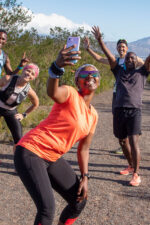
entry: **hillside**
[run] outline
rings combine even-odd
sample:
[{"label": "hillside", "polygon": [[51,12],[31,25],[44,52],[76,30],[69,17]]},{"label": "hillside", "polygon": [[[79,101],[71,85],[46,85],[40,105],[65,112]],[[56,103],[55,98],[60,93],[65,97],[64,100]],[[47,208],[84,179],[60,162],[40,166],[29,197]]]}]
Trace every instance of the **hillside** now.
[{"label": "hillside", "polygon": [[[145,37],[147,38],[143,38],[133,42],[131,42],[127,45],[129,46],[129,51],[131,51],[135,52],[138,56],[142,58],[146,58],[150,53],[150,37]],[[116,42],[106,42],[107,47],[114,53],[112,54],[117,54],[116,47]]]}]

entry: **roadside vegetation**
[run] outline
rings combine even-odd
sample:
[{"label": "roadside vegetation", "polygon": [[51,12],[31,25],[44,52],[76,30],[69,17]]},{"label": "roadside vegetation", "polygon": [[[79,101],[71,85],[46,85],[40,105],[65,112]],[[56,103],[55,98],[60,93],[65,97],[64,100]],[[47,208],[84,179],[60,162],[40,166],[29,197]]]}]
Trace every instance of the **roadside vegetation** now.
[{"label": "roadside vegetation", "polygon": [[[88,36],[90,40],[92,48],[100,54],[101,52],[96,40],[94,38],[89,31],[84,31],[84,28],[79,28],[75,31],[71,32],[68,30],[57,27],[49,29],[49,35],[45,36],[40,35],[33,27],[30,31],[23,31],[23,27],[32,19],[26,12],[22,11],[16,12],[16,6],[18,10],[20,5],[19,5],[14,1],[4,0],[0,5],[0,19],[2,22],[0,28],[6,29],[8,32],[8,40],[4,50],[9,56],[11,62],[12,68],[16,68],[24,52],[26,52],[26,56],[30,59],[31,62],[38,64],[40,71],[39,78],[32,82],[32,86],[36,92],[39,98],[40,102],[40,107],[27,118],[22,121],[24,131],[30,129],[34,127],[49,114],[50,108],[53,103],[48,97],[46,93],[46,83],[48,76],[48,69],[51,64],[56,58],[57,55],[60,50],[65,44],[68,36],[81,36],[81,43],[80,47],[82,59],[73,67],[65,68],[65,75],[60,79],[60,83],[75,86],[74,79],[74,72],[76,68],[85,63],[93,64],[99,69],[101,76],[101,81],[99,89],[97,90],[97,94],[110,88],[113,86],[114,80],[112,73],[107,65],[103,65],[95,61],[86,51],[83,46],[83,40],[84,36]],[[0,133],[4,139],[9,139],[10,135],[3,119],[1,117],[0,128]],[[19,112],[24,112],[28,104],[28,100],[26,100],[18,109]],[[14,18],[12,18],[12,11],[10,14],[10,9],[15,11]],[[19,12],[22,16],[21,17],[16,17]],[[19,30],[19,25],[22,27]],[[6,9],[7,13],[4,13]],[[18,18],[21,20],[16,20]],[[4,76],[4,70],[3,73]]]}]

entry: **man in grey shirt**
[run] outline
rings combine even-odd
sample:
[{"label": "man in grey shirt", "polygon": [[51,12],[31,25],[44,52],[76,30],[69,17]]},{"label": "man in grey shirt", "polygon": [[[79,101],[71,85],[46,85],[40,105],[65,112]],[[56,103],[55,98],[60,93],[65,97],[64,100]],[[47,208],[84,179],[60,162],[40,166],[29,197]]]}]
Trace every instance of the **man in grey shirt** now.
[{"label": "man in grey shirt", "polygon": [[115,108],[125,107],[130,108],[141,108],[142,100],[141,98],[145,82],[148,75],[148,71],[146,70],[145,66],[140,67],[142,68],[136,69],[131,67],[132,63],[131,65],[130,58],[131,58],[132,62],[134,59],[134,65],[136,62],[137,57],[135,53],[131,52],[128,52],[126,56],[125,63],[126,64],[128,64],[128,68],[126,69],[117,64],[113,70],[112,68],[112,71],[116,79],[117,88],[115,104]]},{"label": "man in grey shirt", "polygon": [[141,105],[142,101],[141,100],[145,82],[147,77],[150,72],[150,54],[146,59],[144,65],[140,69],[136,69],[137,62],[137,58],[136,54],[132,52],[128,52],[125,58],[125,64],[126,68],[122,68],[122,67],[118,65],[116,59],[103,42],[101,33],[98,27],[94,27],[95,31],[96,37],[104,53],[108,59],[111,69],[114,74],[116,78],[117,86],[115,106],[114,113],[114,133],[116,137],[120,139],[129,138],[129,143],[131,151],[123,151],[129,164],[128,168],[119,172],[123,175],[128,175],[129,173],[133,173],[133,176],[130,182],[130,185],[137,186],[141,183],[141,179],[139,175],[140,150],[139,147],[139,136],[141,133]]},{"label": "man in grey shirt", "polygon": [[[128,50],[128,44],[126,40],[124,39],[119,39],[117,42],[116,48],[119,55],[120,56],[116,58],[118,64],[125,68],[124,60]],[[109,65],[109,62],[107,58],[102,56],[98,54],[90,48],[90,41],[88,37],[85,37],[84,40],[84,45],[87,51],[94,59],[100,63]],[[124,150],[126,152],[130,151],[129,141],[128,138],[124,138],[126,139],[118,139],[120,146],[120,148],[119,148],[114,151],[113,152],[117,154],[123,154]],[[114,113],[114,109],[116,96],[116,81],[113,90],[112,107],[112,113]],[[137,67],[140,68],[142,65],[143,67],[144,62],[141,58],[137,57],[138,61]],[[95,36],[96,34],[94,29],[93,28],[92,32],[94,35]],[[128,174],[128,171],[125,172]]]}]

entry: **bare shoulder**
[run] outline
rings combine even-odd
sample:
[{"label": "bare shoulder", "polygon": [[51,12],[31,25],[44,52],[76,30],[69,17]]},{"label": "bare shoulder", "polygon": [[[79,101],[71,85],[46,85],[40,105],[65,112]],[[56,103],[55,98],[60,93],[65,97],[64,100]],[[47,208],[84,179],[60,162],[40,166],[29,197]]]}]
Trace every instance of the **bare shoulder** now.
[{"label": "bare shoulder", "polygon": [[36,94],[36,93],[32,87],[30,86],[28,93],[28,95],[30,95],[31,96]]}]

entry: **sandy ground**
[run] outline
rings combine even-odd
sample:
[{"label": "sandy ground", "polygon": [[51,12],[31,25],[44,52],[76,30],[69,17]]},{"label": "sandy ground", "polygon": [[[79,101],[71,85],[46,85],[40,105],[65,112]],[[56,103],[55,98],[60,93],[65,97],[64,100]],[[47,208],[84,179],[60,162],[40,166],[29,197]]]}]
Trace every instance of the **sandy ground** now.
[{"label": "sandy ground", "polygon": [[[91,178],[89,181],[89,196],[87,206],[75,224],[78,225],[150,225],[150,178],[150,153],[149,149],[150,141],[149,137],[150,133],[150,88],[146,85],[143,98],[143,109],[142,136],[140,142],[142,161],[141,159],[140,173],[142,180],[140,187],[133,187],[129,186],[129,182],[132,176],[120,176],[119,171],[125,167],[127,163],[123,156],[116,155],[113,151],[119,147],[117,140],[114,137],[112,133],[112,120],[111,107],[112,91],[108,91],[96,96],[93,101],[93,103],[99,114],[99,121],[94,139],[91,146],[90,152],[89,173],[91,174]],[[14,171],[12,148],[12,144],[0,142],[0,147],[0,210],[0,225],[33,225],[34,218],[36,211],[34,204],[25,189],[16,173]],[[70,163],[77,173],[79,174],[79,170],[76,157],[76,147],[75,145],[65,157]],[[61,211],[66,204],[62,198],[55,192],[56,200],[56,208],[54,224],[56,225]]]}]

